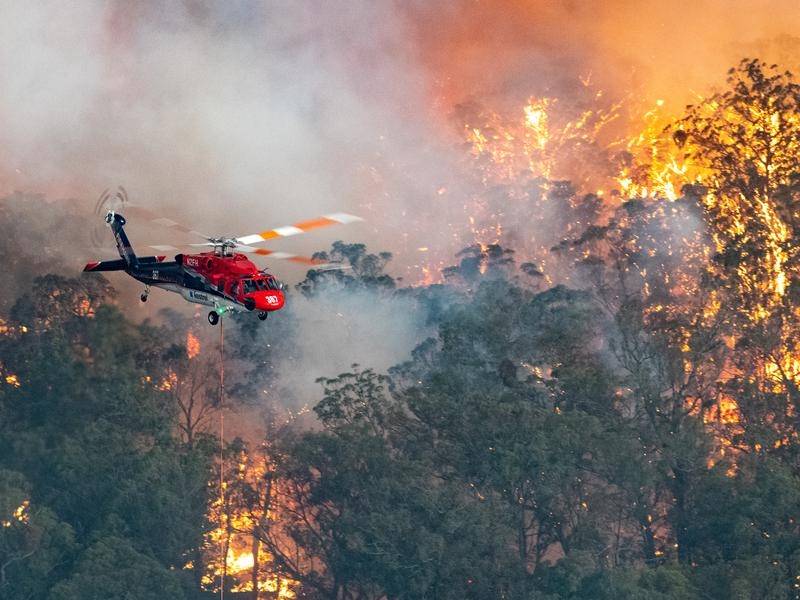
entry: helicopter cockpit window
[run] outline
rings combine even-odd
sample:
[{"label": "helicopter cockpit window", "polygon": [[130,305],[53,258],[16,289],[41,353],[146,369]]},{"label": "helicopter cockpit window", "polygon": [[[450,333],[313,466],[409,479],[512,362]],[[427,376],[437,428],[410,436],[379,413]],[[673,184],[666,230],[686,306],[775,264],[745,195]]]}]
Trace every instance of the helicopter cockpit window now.
[{"label": "helicopter cockpit window", "polygon": [[274,278],[270,278],[266,281],[267,289],[274,290],[279,290],[280,288],[278,281]]},{"label": "helicopter cockpit window", "polygon": [[254,281],[249,279],[243,280],[243,293],[248,294],[257,291],[256,285]]}]

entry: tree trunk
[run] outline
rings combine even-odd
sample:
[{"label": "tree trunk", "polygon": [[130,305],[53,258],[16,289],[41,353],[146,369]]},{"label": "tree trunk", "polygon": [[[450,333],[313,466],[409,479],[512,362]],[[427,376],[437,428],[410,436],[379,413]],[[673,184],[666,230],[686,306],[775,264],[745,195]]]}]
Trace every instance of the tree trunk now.
[{"label": "tree trunk", "polygon": [[686,513],[687,491],[688,483],[685,471],[676,468],[672,470],[674,474],[673,485],[674,506],[672,512],[672,525],[678,549],[678,559],[680,563],[684,564],[689,561],[690,551],[686,537]]},{"label": "tree trunk", "polygon": [[252,543],[251,550],[253,557],[253,566],[251,574],[252,596],[252,600],[259,600],[259,585],[260,565],[259,561],[260,541],[257,535],[252,535]]}]

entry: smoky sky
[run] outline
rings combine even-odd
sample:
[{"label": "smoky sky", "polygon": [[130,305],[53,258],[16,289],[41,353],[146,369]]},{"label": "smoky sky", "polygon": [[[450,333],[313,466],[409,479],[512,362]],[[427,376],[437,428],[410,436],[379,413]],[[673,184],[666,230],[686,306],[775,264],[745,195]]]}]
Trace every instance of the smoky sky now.
[{"label": "smoky sky", "polygon": [[[454,105],[472,96],[498,109],[513,107],[532,94],[568,95],[580,77],[590,77],[611,95],[630,90],[682,104],[695,91],[723,82],[725,70],[745,54],[764,53],[792,58],[799,45],[791,35],[800,22],[799,5],[789,1],[637,2],[467,1],[225,2],[2,2],[0,25],[0,193],[18,190],[87,206],[108,186],[125,185],[133,200],[213,234],[244,234],[329,212],[348,211],[367,217],[367,224],[277,244],[283,250],[310,252],[338,238],[365,241],[374,249],[394,251],[399,267],[414,265],[419,246],[449,257],[469,241],[459,234],[469,230],[465,210],[473,191],[463,172],[463,147],[450,119]],[[175,243],[171,235],[131,224],[133,241]]]},{"label": "smoky sky", "polygon": [[[90,246],[94,202],[104,189],[124,185],[133,201],[212,235],[242,235],[331,212],[347,211],[367,218],[365,223],[271,243],[273,249],[308,254],[336,240],[366,242],[370,250],[394,252],[391,272],[419,282],[419,266],[431,258],[452,265],[457,251],[474,243],[469,218],[476,197],[481,196],[489,214],[508,201],[502,190],[483,190],[466,157],[463,135],[453,117],[459,104],[476,101],[494,111],[514,113],[531,96],[573,97],[587,79],[610,98],[639,95],[645,104],[661,97],[672,111],[724,81],[726,70],[744,56],[759,56],[794,69],[800,55],[800,4],[787,0],[608,0],[604,2],[532,0],[410,0],[163,2],[139,1],[23,2],[0,0],[0,203],[11,268],[21,268],[0,300],[0,309],[22,294],[37,268],[75,275],[87,260],[116,257],[110,234],[105,250]],[[277,363],[276,395],[285,403],[303,405],[317,397],[314,377],[335,375],[356,362],[382,370],[407,358],[414,346],[428,334],[408,300],[376,292],[345,294],[333,288],[312,301],[296,294],[290,299],[297,329],[292,335],[296,348]],[[184,304],[177,296],[156,291],[145,305],[135,301],[141,288],[121,274],[109,274],[129,317],[157,319],[161,307],[169,306],[204,323],[204,311]],[[512,221],[511,242],[537,245],[559,233],[523,205],[502,208]],[[147,243],[176,244],[193,241],[131,221],[127,231],[139,253],[147,253]],[[266,265],[289,283],[303,278],[299,268],[278,264]],[[214,330],[205,329],[204,348],[213,348]],[[267,325],[262,335],[273,336],[282,329]]]}]

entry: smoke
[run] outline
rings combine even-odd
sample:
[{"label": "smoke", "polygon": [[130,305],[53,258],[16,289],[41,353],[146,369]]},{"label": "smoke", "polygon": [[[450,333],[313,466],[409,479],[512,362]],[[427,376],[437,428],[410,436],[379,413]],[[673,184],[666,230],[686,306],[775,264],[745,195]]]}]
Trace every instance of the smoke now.
[{"label": "smoke", "polygon": [[[494,2],[357,0],[336,3],[308,0],[268,2],[159,1],[3,2],[0,24],[0,197],[18,190],[42,194],[70,206],[82,219],[101,190],[121,183],[134,201],[211,234],[246,234],[325,213],[347,211],[366,217],[368,223],[272,243],[274,249],[307,254],[339,238],[366,242],[371,249],[393,251],[395,272],[420,279],[416,265],[428,256],[447,258],[472,241],[466,206],[480,193],[480,179],[465,172],[462,132],[452,125],[455,106],[472,98],[499,111],[516,110],[531,95],[569,96],[588,78],[611,97],[631,94],[666,99],[676,111],[697,92],[723,80],[725,70],[745,55],[796,60],[798,43],[790,34],[800,26],[800,11],[794,1],[697,0],[655,1],[613,0],[606,2],[503,0]],[[412,308],[359,294],[352,296],[332,295],[316,302],[296,298],[304,375],[329,375],[357,362],[381,368],[402,359],[419,335]],[[549,238],[546,221],[527,218],[514,207],[518,239]],[[190,242],[130,222],[133,244]],[[288,265],[271,264],[281,279],[296,280],[302,273]],[[39,252],[20,238],[20,257]]]},{"label": "smoke", "polygon": [[72,276],[77,269],[76,265],[83,266],[80,246],[88,245],[88,235],[81,222],[58,203],[49,202],[39,195],[16,193],[0,200],[0,255],[3,261],[4,284],[0,290],[0,316],[4,316],[13,303],[25,292],[29,290],[34,278],[45,273],[65,272]]},{"label": "smoke", "polygon": [[[506,0],[499,2],[382,2],[82,2],[78,5],[55,2],[24,3],[4,1],[0,28],[0,192],[6,195],[16,189],[91,200],[109,185],[124,184],[133,199],[212,233],[242,233],[342,209],[368,217],[369,224],[351,232],[322,234],[315,247],[324,247],[336,236],[353,236],[395,252],[401,269],[417,263],[419,246],[448,257],[458,250],[468,226],[463,207],[473,192],[462,171],[457,136],[449,119],[455,105],[472,96],[499,108],[516,105],[532,94],[569,94],[581,77],[591,77],[599,88],[666,97],[678,105],[722,78],[725,70],[746,52],[785,56],[797,43],[785,35],[800,26],[800,13],[793,2],[693,1],[663,2],[622,0],[601,3]],[[290,240],[278,243],[283,250],[304,251],[310,242]],[[147,232],[148,241],[165,243],[167,232]]]},{"label": "smoke", "polygon": [[[86,2],[78,9],[59,3],[30,5],[6,2],[0,33],[0,144],[4,149],[2,168],[6,192],[19,188],[60,196],[96,197],[103,188],[120,182],[133,199],[213,233],[244,233],[344,209],[373,218],[376,232],[387,222],[408,223],[403,216],[436,177],[430,158],[438,144],[425,108],[426,77],[414,62],[404,20],[388,4],[350,3],[335,6],[324,3],[163,3]],[[334,237],[321,238],[320,248]]]},{"label": "smoke", "polygon": [[290,310],[293,323],[291,340],[274,340],[284,348],[285,354],[278,359],[277,380],[284,393],[292,397],[297,405],[312,404],[320,397],[320,386],[314,382],[320,377],[333,377],[338,374],[351,371],[354,364],[384,372],[393,366],[408,359],[412,350],[426,335],[424,317],[414,298],[375,288],[345,288],[335,282],[322,285],[310,298],[300,294],[291,294]]},{"label": "smoke", "polygon": [[787,67],[796,68],[798,38],[792,36],[800,21],[800,10],[792,0],[710,0],[663,2],[656,0],[610,0],[605,2],[502,0],[491,2],[447,2],[414,4],[414,20],[422,58],[452,101],[471,94],[519,104],[529,95],[566,91],[577,84],[577,76],[590,77],[600,88],[612,93],[623,89],[672,100],[678,105],[706,89],[710,83],[723,81],[725,71],[743,57],[757,54],[767,61],[791,60]]},{"label": "smoke", "polygon": [[[363,214],[371,222],[351,235],[389,245],[403,267],[414,263],[416,247],[442,248],[442,254],[458,250],[458,234],[467,228],[462,205],[471,192],[459,170],[459,149],[448,118],[455,104],[471,96],[501,105],[546,92],[568,93],[579,77],[593,77],[598,85],[685,100],[693,89],[702,90],[743,54],[800,25],[800,11],[789,0],[763,3],[717,1],[668,3],[621,0],[601,3],[506,0],[492,3],[453,1],[438,2],[158,2],[3,3],[0,45],[0,185],[7,194],[17,188],[62,197],[94,198],[107,186],[122,183],[136,200],[212,233],[240,233],[340,209]],[[165,242],[166,232],[151,232],[152,241]],[[303,249],[299,242],[285,241],[286,250]],[[336,233],[320,238],[319,248],[341,234]]]}]

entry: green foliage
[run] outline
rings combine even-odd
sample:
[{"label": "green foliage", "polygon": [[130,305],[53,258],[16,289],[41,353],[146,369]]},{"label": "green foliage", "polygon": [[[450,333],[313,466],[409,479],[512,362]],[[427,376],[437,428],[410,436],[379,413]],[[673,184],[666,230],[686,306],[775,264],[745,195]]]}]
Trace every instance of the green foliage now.
[{"label": "green foliage", "polygon": [[376,434],[386,429],[389,408],[385,393],[386,377],[375,373],[371,368],[364,371],[358,370],[358,365],[353,364],[354,372],[342,374],[334,378],[321,378],[316,381],[324,386],[324,398],[314,406],[314,410],[323,426],[335,430],[345,425],[357,425],[361,423],[374,425]]},{"label": "green foliage", "polygon": [[[453,278],[457,277],[467,282],[473,282],[488,274],[490,276],[502,274],[514,264],[513,256],[514,252],[497,244],[491,244],[484,247],[476,244],[463,249],[456,255],[460,260],[458,265],[445,268],[442,272],[446,278]],[[527,263],[525,272],[534,276],[539,274],[534,265]]]},{"label": "green foliage", "polygon": [[139,552],[126,540],[115,537],[107,537],[99,540],[87,549],[80,558],[72,576],[55,586],[48,597],[49,600],[162,600],[166,598],[180,600],[185,597],[177,576],[155,560]]},{"label": "green foliage", "polygon": [[77,550],[73,529],[67,524],[59,521],[52,511],[35,503],[31,503],[31,486],[22,474],[12,471],[0,470],[0,598],[24,598],[45,597],[52,581],[65,572],[65,567]]},{"label": "green foliage", "polygon": [[388,251],[377,254],[368,253],[365,245],[360,243],[350,244],[339,241],[333,243],[330,251],[317,252],[312,256],[315,259],[336,265],[340,268],[311,269],[307,274],[305,279],[297,285],[297,289],[307,296],[313,295],[326,285],[334,285],[350,289],[361,287],[393,290],[396,284],[395,280],[384,271],[392,256]]},{"label": "green foliage", "polygon": [[[210,464],[209,448],[202,445],[183,447],[174,440],[177,407],[157,385],[166,375],[171,349],[157,330],[128,322],[90,283],[47,276],[34,284],[36,292],[16,304],[9,322],[13,333],[0,339],[0,361],[5,371],[14,373],[20,385],[0,387],[0,468],[19,474],[7,484],[12,505],[23,496],[30,502],[30,521],[6,529],[20,530],[7,572],[11,586],[28,586],[40,598],[59,581],[54,598],[164,597],[158,589],[172,590],[174,577],[167,569],[183,567],[187,554],[201,543]],[[114,571],[130,561],[127,575],[118,578]],[[133,585],[133,579],[148,578],[152,581]]]},{"label": "green foliage", "polygon": [[577,598],[590,598],[598,600],[614,600],[622,598],[629,600],[694,600],[700,597],[687,576],[678,568],[665,566],[653,570],[629,569],[618,569],[595,574],[582,581],[579,592],[573,597]]},{"label": "green foliage", "polygon": [[[306,433],[294,439],[285,447],[282,475],[293,482],[293,501],[299,513],[313,518],[294,520],[287,530],[298,544],[326,566],[325,578],[304,577],[303,582],[327,595],[385,593],[394,598],[479,598],[495,596],[508,586],[509,563],[502,542],[506,536],[502,516],[492,503],[475,502],[473,495],[458,482],[432,481],[426,466],[403,455],[389,439],[402,424],[402,417],[387,406],[389,399],[382,395],[381,378],[368,370],[326,381],[326,397],[322,414],[327,429],[326,433]],[[353,382],[369,393],[353,407]]]}]

